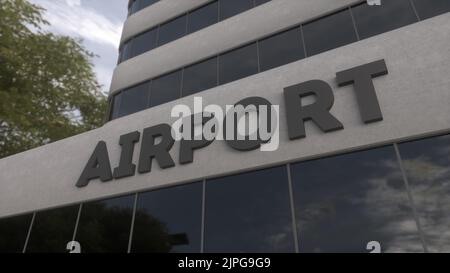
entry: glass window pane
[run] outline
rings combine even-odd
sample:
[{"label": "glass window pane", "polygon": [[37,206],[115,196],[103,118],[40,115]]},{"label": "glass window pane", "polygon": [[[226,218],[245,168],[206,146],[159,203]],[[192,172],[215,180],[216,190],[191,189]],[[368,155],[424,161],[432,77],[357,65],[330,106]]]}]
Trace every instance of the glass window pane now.
[{"label": "glass window pane", "polygon": [[300,28],[296,28],[268,38],[259,42],[259,51],[261,71],[269,70],[270,69],[276,67],[304,58],[304,53],[303,46],[301,40]]},{"label": "glass window pane", "polygon": [[450,252],[450,235],[449,231],[450,223],[450,135],[438,137],[401,144],[399,147],[403,162],[408,178],[413,197],[420,220],[421,226],[425,234],[425,239],[427,247],[430,252]]},{"label": "glass window pane", "polygon": [[150,106],[152,107],[172,101],[178,99],[180,96],[181,82],[181,78],[182,72],[180,70],[164,76],[163,76],[152,81],[151,88],[150,102]]},{"label": "glass window pane", "polygon": [[146,32],[135,37],[132,42],[132,52],[130,58],[137,56],[150,50],[156,47],[157,35],[157,29],[153,29],[151,30]]},{"label": "glass window pane", "polygon": [[252,75],[258,73],[258,69],[257,52],[256,43],[249,45],[229,52],[219,56],[219,72],[220,84],[224,84],[230,82]]},{"label": "glass window pane", "polygon": [[201,221],[202,215],[202,193],[203,185],[201,182],[177,187],[165,189],[139,194],[135,219],[133,235],[132,252],[163,253],[169,252],[182,253],[191,253],[200,252]]},{"label": "glass window pane", "polygon": [[292,221],[290,209],[286,166],[221,178],[207,181],[206,190],[205,241],[205,252],[239,253],[248,252],[294,252],[294,243],[292,229]]},{"label": "glass window pane", "polygon": [[257,6],[261,5],[270,1],[271,0],[255,0],[255,6]]},{"label": "glass window pane", "polygon": [[188,96],[198,92],[204,90],[217,86],[217,58],[213,58],[202,62],[185,68],[184,70],[183,83],[183,96]]},{"label": "glass window pane", "polygon": [[120,104],[121,98],[121,93],[118,94],[113,97],[113,102],[111,112],[111,120],[113,120],[119,117]]},{"label": "glass window pane", "polygon": [[121,96],[120,111],[120,117],[132,114],[145,109],[148,107],[149,86],[149,82],[147,82],[123,91]]},{"label": "glass window pane", "polygon": [[141,2],[140,9],[143,9],[159,1],[160,0],[138,0]]},{"label": "glass window pane", "polygon": [[81,253],[123,253],[127,252],[129,239],[135,195],[128,196],[83,204],[79,223],[76,236],[76,240],[81,244]]},{"label": "glass window pane", "polygon": [[245,11],[249,9],[253,8],[254,2],[253,4],[253,0],[219,0],[220,4],[220,20],[223,20],[236,15]]},{"label": "glass window pane", "polygon": [[75,205],[69,207],[50,210],[48,211],[37,212],[35,218],[26,250],[27,253],[67,253],[66,246],[72,240],[79,208],[79,205]]},{"label": "glass window pane", "polygon": [[210,25],[214,24],[218,22],[218,2],[216,1],[196,10],[189,13],[188,18],[188,33],[192,33],[201,29],[205,28]]},{"label": "glass window pane", "polygon": [[133,14],[140,10],[140,0],[134,0],[132,4],[131,3],[130,11],[131,9],[130,13]]},{"label": "glass window pane", "polygon": [[448,0],[413,0],[413,2],[415,6],[420,18],[423,19],[429,18],[437,15],[445,13],[450,11],[450,1]]},{"label": "glass window pane", "polygon": [[186,33],[187,16],[185,15],[180,17],[179,17],[169,22],[165,23],[160,26],[158,40],[158,45],[163,45],[170,42],[180,38],[184,36]]},{"label": "glass window pane", "polygon": [[291,167],[292,173],[296,216],[299,238],[299,247],[301,252],[369,252],[366,245],[373,240],[381,244],[381,252],[422,252],[423,248],[421,242],[397,159],[393,147],[387,147],[295,164]]},{"label": "glass window pane", "polygon": [[303,28],[303,32],[308,56],[310,56],[345,45],[357,41],[357,39],[350,13],[347,9],[338,13],[325,17],[304,25]]},{"label": "glass window pane", "polygon": [[382,33],[410,24],[417,22],[417,18],[409,0],[397,0],[395,1],[383,1],[382,5],[378,6],[370,6],[365,3],[361,5],[357,6],[352,9],[359,35],[361,39],[367,38]]},{"label": "glass window pane", "polygon": [[32,213],[31,214],[19,216],[0,219],[0,253],[20,253],[22,252],[29,229],[31,223]]},{"label": "glass window pane", "polygon": [[124,43],[121,49],[120,56],[120,61],[118,62],[122,62],[127,60],[131,58],[131,48],[132,40],[128,41],[129,42]]}]

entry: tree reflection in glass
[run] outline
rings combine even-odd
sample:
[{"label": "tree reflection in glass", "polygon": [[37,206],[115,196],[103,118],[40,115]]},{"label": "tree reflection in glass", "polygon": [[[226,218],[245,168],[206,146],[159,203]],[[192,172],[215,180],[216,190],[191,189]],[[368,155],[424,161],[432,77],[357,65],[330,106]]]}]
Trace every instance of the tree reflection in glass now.
[{"label": "tree reflection in glass", "polygon": [[400,152],[402,157],[417,211],[419,215],[422,228],[425,234],[425,239],[429,252],[450,252],[450,135],[446,136],[438,137],[406,143],[399,145]]}]

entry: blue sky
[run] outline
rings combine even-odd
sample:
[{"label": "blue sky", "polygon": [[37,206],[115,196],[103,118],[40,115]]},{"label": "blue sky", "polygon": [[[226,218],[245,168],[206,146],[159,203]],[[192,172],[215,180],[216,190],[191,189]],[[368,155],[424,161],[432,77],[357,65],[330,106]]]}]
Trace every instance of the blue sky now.
[{"label": "blue sky", "polygon": [[92,59],[99,83],[103,85],[102,90],[108,93],[113,71],[117,63],[118,50],[123,24],[127,15],[127,6],[128,0],[29,0],[29,2],[39,5],[46,9],[44,16],[47,21],[51,24],[47,30],[55,33],[83,39],[83,43],[86,48],[98,56]]}]

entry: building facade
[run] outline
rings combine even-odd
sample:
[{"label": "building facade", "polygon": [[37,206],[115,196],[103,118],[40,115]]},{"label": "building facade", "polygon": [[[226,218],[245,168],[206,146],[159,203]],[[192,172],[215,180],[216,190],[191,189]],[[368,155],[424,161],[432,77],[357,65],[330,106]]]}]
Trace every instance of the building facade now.
[{"label": "building facade", "polygon": [[[0,252],[67,252],[67,242],[78,241],[82,252],[346,252],[450,252],[450,0],[382,0],[379,6],[356,0],[165,0],[157,1],[135,0],[130,2],[121,42],[119,63],[114,73],[110,91],[110,107],[105,125],[99,129],[0,160]],[[276,106],[276,132],[269,141],[177,140],[169,133],[177,119],[173,109],[193,109],[192,115],[240,103]]]}]

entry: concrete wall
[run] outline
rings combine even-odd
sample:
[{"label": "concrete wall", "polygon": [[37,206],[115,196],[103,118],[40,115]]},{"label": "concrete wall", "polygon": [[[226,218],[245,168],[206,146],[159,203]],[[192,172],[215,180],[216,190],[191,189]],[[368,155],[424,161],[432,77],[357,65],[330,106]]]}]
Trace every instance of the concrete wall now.
[{"label": "concrete wall", "polygon": [[[111,94],[133,85],[196,62],[240,46],[293,26],[345,6],[360,1],[352,0],[273,0],[265,4],[228,19],[220,23],[211,26],[126,61],[117,66],[114,72],[110,90]],[[123,36],[139,33],[138,25],[143,26],[145,22],[143,18],[134,28],[128,27],[127,21]],[[177,2],[172,0],[166,2]]]},{"label": "concrete wall", "polygon": [[[169,117],[172,106],[181,103],[192,105],[193,97],[188,97],[122,118],[115,120],[96,130],[0,160],[0,217],[139,191],[157,188],[269,166],[326,155],[449,131],[450,127],[450,14],[449,13],[352,44],[200,93],[206,103],[212,103],[221,105],[232,104],[248,96],[261,96],[280,106],[281,112],[280,136],[281,142],[279,150],[269,153],[257,151],[249,152],[236,152],[221,141],[216,141],[210,146],[195,152],[195,163],[164,170],[155,165],[151,173],[106,183],[92,181],[87,187],[79,189],[75,184],[98,141],[103,140],[107,142],[113,168],[117,166],[120,154],[119,135],[162,123],[171,122]],[[322,133],[312,124],[307,124],[307,138],[288,142],[282,88],[312,79],[322,79],[331,84],[335,91],[335,104],[331,111],[344,125],[344,130],[326,134]],[[364,125],[361,120],[352,87],[336,88],[335,72],[373,61],[385,58],[390,74],[374,80],[385,121]],[[177,163],[179,146],[177,142],[170,153]],[[140,143],[135,150],[134,163],[139,155]]]}]

